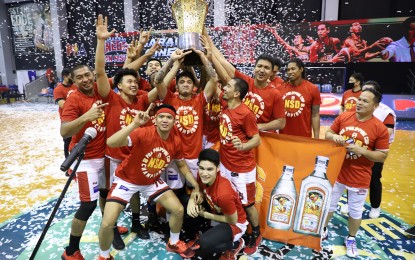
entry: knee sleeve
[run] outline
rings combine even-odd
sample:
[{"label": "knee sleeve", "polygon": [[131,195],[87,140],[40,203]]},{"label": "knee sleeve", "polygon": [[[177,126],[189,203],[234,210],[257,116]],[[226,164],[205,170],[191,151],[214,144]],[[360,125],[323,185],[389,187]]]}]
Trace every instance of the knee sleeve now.
[{"label": "knee sleeve", "polygon": [[104,189],[100,189],[99,191],[100,197],[106,199],[108,195],[109,191],[110,190]]},{"label": "knee sleeve", "polygon": [[97,201],[95,200],[96,201],[85,202],[81,202],[79,208],[75,214],[75,218],[76,218],[83,221],[87,221],[92,214],[95,209],[97,205]]}]

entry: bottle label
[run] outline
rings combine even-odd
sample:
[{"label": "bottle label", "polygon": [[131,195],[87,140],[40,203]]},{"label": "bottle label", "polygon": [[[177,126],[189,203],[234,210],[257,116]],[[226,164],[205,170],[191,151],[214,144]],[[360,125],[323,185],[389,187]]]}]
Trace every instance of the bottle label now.
[{"label": "bottle label", "polygon": [[302,216],[300,220],[300,230],[307,231],[315,233],[318,233],[318,228],[320,225],[321,217],[323,212],[323,208],[326,195],[324,191],[317,187],[310,187],[306,192],[306,200],[304,204],[303,212]]},{"label": "bottle label", "polygon": [[288,195],[284,194],[274,194],[276,195],[272,195],[271,199],[272,207],[271,205],[271,210],[268,217],[269,221],[288,224],[290,221],[294,203],[294,201],[292,197]]}]

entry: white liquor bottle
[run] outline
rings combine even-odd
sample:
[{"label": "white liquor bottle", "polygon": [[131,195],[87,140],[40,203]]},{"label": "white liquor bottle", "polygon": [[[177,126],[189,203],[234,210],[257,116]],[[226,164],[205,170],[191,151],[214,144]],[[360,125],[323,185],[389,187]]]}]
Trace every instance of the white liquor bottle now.
[{"label": "white liquor bottle", "polygon": [[294,167],[292,166],[286,165],[283,167],[283,171],[282,175],[273,189],[271,194],[269,207],[267,219],[267,225],[272,228],[283,230],[288,230],[291,228],[293,219],[296,202],[297,195],[294,180],[293,181]]},{"label": "white liquor bottle", "polygon": [[322,156],[317,156],[316,159],[315,169],[311,174],[302,180],[299,196],[298,204],[293,231],[295,232],[309,235],[320,236],[321,233],[324,226],[324,222],[328,213],[331,194],[332,186],[326,175],[326,171],[329,163],[329,158]]}]

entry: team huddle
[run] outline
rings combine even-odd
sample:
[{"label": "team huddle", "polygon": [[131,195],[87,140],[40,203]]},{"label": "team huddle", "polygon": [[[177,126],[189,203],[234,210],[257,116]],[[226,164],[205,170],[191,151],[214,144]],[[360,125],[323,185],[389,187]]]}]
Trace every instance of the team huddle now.
[{"label": "team huddle", "polygon": [[[305,66],[301,59],[295,58],[287,63],[287,81],[276,76],[283,63],[278,59],[262,53],[256,60],[253,78],[237,70],[214,45],[206,29],[200,39],[205,51],[176,49],[166,63],[150,58],[160,47],[158,41],[142,56],[143,46],[150,40],[151,32],[140,32],[140,38],[129,45],[126,63],[109,79],[105,71],[105,42],[115,31],[107,31],[108,19],[99,14],[96,24],[97,43],[94,70],[82,63],[65,72],[63,84],[55,89],[55,99],[60,108],[61,122],[60,132],[70,150],[79,142],[88,126],[95,128],[98,134],[88,145],[76,173],[79,189],[80,205],[72,221],[69,243],[62,255],[62,259],[83,259],[79,245],[84,229],[98,202],[102,213],[102,221],[99,233],[99,259],[115,259],[110,254],[110,247],[120,250],[126,247],[119,235],[128,231],[125,227],[117,226],[117,219],[129,202],[132,213],[131,232],[135,232],[140,239],[150,239],[148,228],[156,223],[156,203],[166,209],[170,231],[166,249],[185,258],[205,259],[214,256],[221,259],[235,259],[239,252],[249,255],[255,254],[262,239],[255,202],[256,164],[253,149],[260,145],[260,131],[299,136],[318,139],[320,135],[320,93],[318,87],[305,79]],[[387,157],[391,124],[389,110],[385,109],[381,121],[372,115],[378,107],[382,97],[376,86],[366,84],[354,100],[355,105],[343,105],[348,108],[337,118],[325,135],[325,139],[347,147],[347,154],[342,169],[334,186],[329,216],[333,215],[343,190],[348,189],[349,211],[349,235],[345,241],[348,255],[354,257],[358,255],[355,238],[362,216],[362,209],[371,180],[373,162],[382,163]],[[194,69],[184,64],[185,56],[192,52],[196,53],[202,63],[199,79]],[[140,223],[140,195],[147,199],[149,217],[145,227]],[[148,81],[136,72],[145,64]],[[325,227],[323,237],[329,234]],[[353,143],[344,141],[353,138]],[[186,239],[181,234],[184,229]]]}]

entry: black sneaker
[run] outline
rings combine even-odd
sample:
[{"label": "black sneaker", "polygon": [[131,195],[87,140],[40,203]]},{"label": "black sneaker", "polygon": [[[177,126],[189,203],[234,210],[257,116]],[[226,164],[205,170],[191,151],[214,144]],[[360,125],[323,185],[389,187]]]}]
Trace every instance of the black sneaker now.
[{"label": "black sneaker", "polygon": [[125,244],[123,240],[120,235],[117,227],[114,227],[113,230],[114,234],[114,238],[112,242],[113,248],[117,250],[121,250],[125,248]]},{"label": "black sneaker", "polygon": [[406,230],[405,229],[405,234],[409,236],[415,236],[415,226],[414,226],[410,228]]},{"label": "black sneaker", "polygon": [[157,220],[157,215],[150,213],[149,213],[147,222],[145,223],[145,227],[146,229],[158,232],[159,226],[159,224]]},{"label": "black sneaker", "polygon": [[131,230],[131,232],[133,232],[137,234],[137,238],[138,237],[141,239],[150,239],[149,231],[140,224],[137,225],[132,225]]}]

